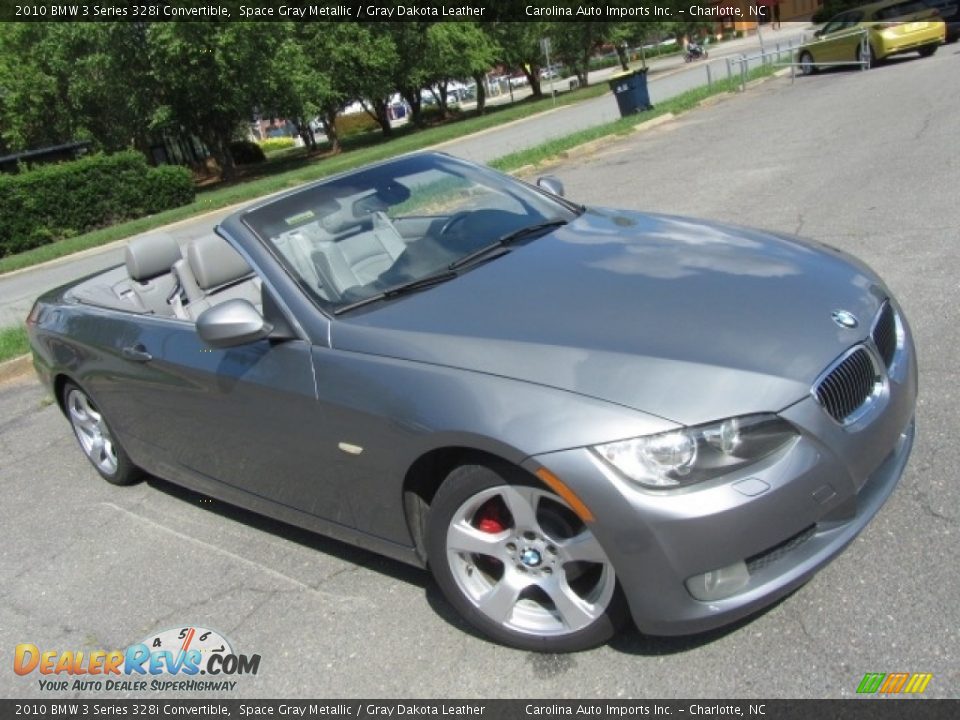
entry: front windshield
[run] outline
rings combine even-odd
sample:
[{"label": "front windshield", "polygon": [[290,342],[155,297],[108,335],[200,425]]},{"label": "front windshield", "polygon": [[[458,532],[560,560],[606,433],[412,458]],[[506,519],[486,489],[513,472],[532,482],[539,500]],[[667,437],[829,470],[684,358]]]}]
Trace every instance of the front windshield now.
[{"label": "front windshield", "polygon": [[409,157],[318,184],[252,211],[243,220],[275,253],[307,292],[320,304],[332,311],[447,270],[457,261],[511,233],[542,223],[571,220],[576,213],[566,204],[495,172],[437,154]]}]

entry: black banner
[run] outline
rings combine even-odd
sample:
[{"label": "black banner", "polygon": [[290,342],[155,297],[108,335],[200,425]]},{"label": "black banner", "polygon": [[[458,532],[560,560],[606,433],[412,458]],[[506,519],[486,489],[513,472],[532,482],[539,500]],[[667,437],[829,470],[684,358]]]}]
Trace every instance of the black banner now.
[{"label": "black banner", "polygon": [[770,16],[770,7],[776,0],[610,0],[572,2],[565,0],[303,0],[146,0],[137,3],[120,0],[37,0],[33,2],[10,2],[5,0],[0,5],[0,21],[89,22],[105,21],[150,22],[175,21],[282,21],[303,22],[326,21],[542,21],[626,21],[641,22],[733,20],[756,21]]},{"label": "black banner", "polygon": [[764,720],[942,720],[957,717],[960,707],[959,700],[924,700],[918,697],[910,699],[793,700],[582,700],[275,700],[107,700],[85,699],[57,700],[0,700],[0,718],[71,718],[124,717],[159,718],[181,717],[198,718],[240,718],[281,717],[321,720],[332,718],[358,719],[443,717],[450,718],[586,718],[734,718],[751,717]]}]

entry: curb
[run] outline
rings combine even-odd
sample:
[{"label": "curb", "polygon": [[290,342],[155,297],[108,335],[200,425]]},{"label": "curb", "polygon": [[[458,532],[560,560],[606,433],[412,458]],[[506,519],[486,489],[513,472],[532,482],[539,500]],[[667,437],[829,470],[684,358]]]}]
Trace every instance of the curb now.
[{"label": "curb", "polygon": [[631,127],[627,134],[612,134],[582,143],[544,159],[538,163],[525,165],[507,172],[513,176],[524,176],[559,164],[565,161],[579,158],[588,155],[601,148],[620,141],[637,133],[653,129],[676,119],[677,115],[672,112],[667,112]]},{"label": "curb", "polygon": [[32,369],[31,354],[25,354],[0,363],[0,384],[2,384],[27,374]]}]

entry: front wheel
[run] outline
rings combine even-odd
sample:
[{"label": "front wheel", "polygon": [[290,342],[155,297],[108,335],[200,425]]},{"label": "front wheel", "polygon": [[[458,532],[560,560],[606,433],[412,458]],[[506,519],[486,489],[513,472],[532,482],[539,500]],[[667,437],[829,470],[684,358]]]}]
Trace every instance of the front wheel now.
[{"label": "front wheel", "polygon": [[802,74],[806,76],[814,74],[817,69],[814,63],[812,54],[805,51],[799,56],[799,63]]},{"label": "front wheel", "polygon": [[66,383],[63,392],[63,402],[74,433],[85,455],[100,475],[109,482],[116,485],[128,485],[137,481],[141,476],[141,471],[132,462],[114,436],[101,412],[85,392],[73,383]]},{"label": "front wheel", "polygon": [[590,529],[563,500],[518,469],[506,465],[491,467],[476,465],[459,467],[448,476],[431,504],[427,532],[427,550],[431,569],[446,598],[468,622],[492,639],[517,648],[545,652],[571,652],[590,648],[608,641],[626,619],[626,606],[611,563]]},{"label": "front wheel", "polygon": [[918,50],[920,57],[926,58],[932,56],[937,50],[940,44],[931,44],[922,47]]}]

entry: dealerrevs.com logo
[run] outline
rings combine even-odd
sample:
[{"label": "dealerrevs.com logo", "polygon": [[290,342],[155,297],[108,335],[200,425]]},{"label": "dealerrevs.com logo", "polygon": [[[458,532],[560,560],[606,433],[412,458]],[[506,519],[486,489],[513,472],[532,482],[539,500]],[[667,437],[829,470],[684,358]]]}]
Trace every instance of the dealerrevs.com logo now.
[{"label": "dealerrevs.com logo", "polygon": [[231,677],[258,674],[261,658],[259,654],[248,655],[235,653],[230,642],[216,631],[200,627],[190,626],[167,630],[151,636],[122,650],[42,650],[32,643],[21,643],[16,646],[14,656],[14,672],[21,676],[38,675],[39,689],[46,691],[220,691],[233,691],[238,683]]}]

